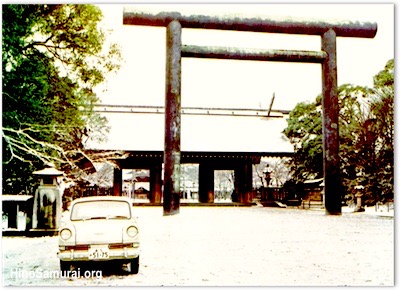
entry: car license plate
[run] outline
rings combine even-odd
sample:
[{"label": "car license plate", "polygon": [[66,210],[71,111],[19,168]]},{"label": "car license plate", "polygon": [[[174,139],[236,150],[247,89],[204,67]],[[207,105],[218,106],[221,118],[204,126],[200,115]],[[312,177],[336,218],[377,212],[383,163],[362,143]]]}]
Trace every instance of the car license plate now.
[{"label": "car license plate", "polygon": [[104,259],[108,259],[109,257],[109,250],[108,246],[101,245],[103,246],[91,246],[89,249],[89,259],[91,260]]}]

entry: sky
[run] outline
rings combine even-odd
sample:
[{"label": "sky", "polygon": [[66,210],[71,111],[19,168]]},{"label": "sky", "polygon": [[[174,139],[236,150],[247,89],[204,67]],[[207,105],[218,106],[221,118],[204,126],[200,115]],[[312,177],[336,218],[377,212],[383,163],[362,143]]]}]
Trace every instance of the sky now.
[{"label": "sky", "polygon": [[[178,11],[185,14],[262,16],[277,18],[309,19],[365,21],[375,22],[379,25],[377,35],[373,39],[337,37],[338,86],[346,83],[365,86],[372,86],[373,76],[383,69],[387,61],[394,57],[394,4],[371,4],[179,4],[106,4],[100,5],[104,15],[104,27],[114,30],[108,39],[120,45],[123,59],[122,67],[117,73],[108,77],[105,85],[96,91],[103,104],[142,105],[165,105],[165,28],[127,25],[122,24],[123,9],[158,12],[167,11]],[[183,58],[182,63],[182,106],[253,108],[268,109],[273,94],[276,93],[273,109],[292,110],[298,102],[313,101],[322,90],[321,77],[321,65],[296,63],[198,59]],[[320,50],[320,36],[314,36],[192,29],[182,29],[182,44],[269,49]]]},{"label": "sky", "polygon": [[[378,30],[375,38],[337,38],[337,51],[338,85],[349,84],[373,87],[373,76],[383,69],[388,60],[394,57],[394,4],[184,4],[159,4],[105,4],[99,5],[104,15],[103,28],[113,30],[108,40],[120,44],[123,60],[122,67],[118,72],[107,77],[107,82],[96,90],[102,104],[165,106],[165,62],[166,32],[164,27],[154,27],[123,25],[123,9],[147,12],[179,11],[183,14],[258,16],[277,18],[308,19],[344,21],[377,22]],[[291,110],[300,102],[312,102],[322,92],[321,71],[321,64],[315,64],[182,58],[182,85],[181,89],[182,107],[208,107],[268,109],[273,95],[275,94],[273,110]],[[285,150],[281,145],[282,131],[288,126],[284,119],[276,120],[247,117],[261,121],[227,117],[195,116],[182,115],[182,150],[215,151],[252,151]],[[182,29],[182,44],[191,45],[271,49],[306,50],[321,51],[321,40],[319,36],[312,36],[213,30],[190,29]],[[108,149],[153,150],[163,150],[164,136],[164,120],[162,115],[114,114],[106,114],[111,130],[106,144],[96,144],[95,148]]]}]

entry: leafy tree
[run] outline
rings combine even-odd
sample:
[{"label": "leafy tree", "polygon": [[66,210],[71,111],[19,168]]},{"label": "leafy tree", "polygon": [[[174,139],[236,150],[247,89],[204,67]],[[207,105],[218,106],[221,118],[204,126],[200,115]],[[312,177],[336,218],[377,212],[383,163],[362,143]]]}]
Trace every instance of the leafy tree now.
[{"label": "leafy tree", "polygon": [[288,127],[284,130],[284,134],[288,137],[290,141],[295,147],[295,153],[291,162],[292,178],[296,183],[300,183],[307,179],[319,178],[323,176],[323,170],[322,166],[323,158],[322,138],[321,99],[319,95],[314,103],[300,103],[290,112],[288,120]]},{"label": "leafy tree", "polygon": [[360,181],[358,176],[363,166],[369,159],[371,155],[371,150],[373,142],[368,143],[366,136],[366,131],[369,127],[371,115],[369,108],[368,98],[370,91],[368,88],[348,84],[340,86],[338,94],[340,111],[339,112],[340,158],[341,160],[341,177],[346,199],[353,199],[355,185],[359,185]]},{"label": "leafy tree", "polygon": [[375,162],[373,170],[375,184],[373,188],[376,192],[371,192],[376,200],[382,200],[393,199],[394,189],[394,98],[395,94],[394,89],[394,59],[388,61],[383,71],[374,76],[374,87],[372,91],[372,98],[370,108],[374,123],[374,129],[371,133],[375,135]]},{"label": "leafy tree", "polygon": [[[338,87],[339,108],[339,121],[340,149],[342,184],[347,195],[351,198],[354,194],[355,185],[363,185],[366,203],[373,203],[377,201],[393,198],[394,123],[394,60],[389,60],[383,71],[374,76],[374,89],[346,84]],[[323,176],[321,99],[319,95],[314,103],[299,103],[289,115],[288,126],[284,132],[295,147],[295,152],[291,165],[293,176],[290,182],[291,186],[300,184],[306,179],[318,178]]]},{"label": "leafy tree", "polygon": [[104,81],[104,75],[117,69],[120,58],[119,50],[115,43],[106,48],[106,33],[98,26],[102,16],[100,9],[92,5],[65,5],[3,5],[2,22],[2,57],[3,105],[2,118],[3,192],[11,193],[28,192],[32,182],[32,171],[43,167],[44,163],[52,162],[71,175],[77,174],[89,160],[99,158],[87,154],[84,149],[84,144],[90,139],[102,140],[107,132],[106,119],[93,112],[93,106],[98,100],[93,91],[94,87]]},{"label": "leafy tree", "polygon": [[383,70],[376,75],[375,75],[373,79],[374,81],[374,88],[382,88],[384,87],[389,88],[393,88],[394,86],[394,59],[390,59],[385,66],[384,70]]},{"label": "leafy tree", "polygon": [[393,198],[394,125],[394,61],[389,60],[383,71],[374,76],[374,88],[369,88],[351,87],[350,85],[348,90],[342,90],[339,97],[343,104],[341,107],[341,113],[347,107],[346,113],[340,116],[341,123],[340,130],[341,137],[342,179],[348,196],[353,196],[355,185],[364,185],[364,199],[367,204],[373,204],[380,201]]}]

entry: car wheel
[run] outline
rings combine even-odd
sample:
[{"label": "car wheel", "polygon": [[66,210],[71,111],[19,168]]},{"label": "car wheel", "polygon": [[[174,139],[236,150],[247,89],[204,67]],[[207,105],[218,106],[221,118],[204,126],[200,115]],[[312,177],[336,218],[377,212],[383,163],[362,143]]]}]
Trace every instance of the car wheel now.
[{"label": "car wheel", "polygon": [[129,260],[130,265],[129,272],[132,274],[137,274],[139,271],[139,255],[138,257],[133,259]]},{"label": "car wheel", "polygon": [[71,271],[71,268],[72,264],[70,262],[62,261],[60,259],[60,270],[63,271]]}]

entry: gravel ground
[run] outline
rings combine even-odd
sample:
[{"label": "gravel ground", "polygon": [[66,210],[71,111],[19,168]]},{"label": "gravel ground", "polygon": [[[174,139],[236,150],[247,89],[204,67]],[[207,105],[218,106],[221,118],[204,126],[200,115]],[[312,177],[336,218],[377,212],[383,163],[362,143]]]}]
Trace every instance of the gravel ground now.
[{"label": "gravel ground", "polygon": [[[61,278],[47,277],[46,271],[58,271],[59,263],[57,256],[57,237],[24,238],[20,237],[2,237],[3,267],[3,286],[31,286],[52,285],[71,286],[94,285],[109,286],[297,286],[394,286],[394,217],[382,217],[365,213],[351,213],[344,211],[341,216],[328,216],[321,210],[287,209],[256,207],[181,207],[180,214],[173,216],[162,216],[162,207],[136,207],[137,213],[140,219],[141,241],[140,273],[136,275],[125,275],[117,271],[87,278]],[[36,273],[34,277],[25,277],[30,273]]]}]

